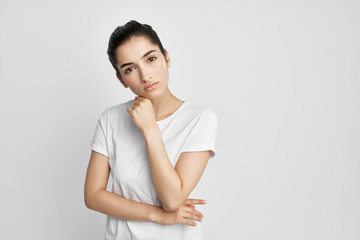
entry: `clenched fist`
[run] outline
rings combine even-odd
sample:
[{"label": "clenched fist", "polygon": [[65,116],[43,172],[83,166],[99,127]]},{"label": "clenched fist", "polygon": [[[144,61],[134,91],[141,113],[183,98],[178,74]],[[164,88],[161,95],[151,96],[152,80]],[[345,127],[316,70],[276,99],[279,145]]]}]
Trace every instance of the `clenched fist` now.
[{"label": "clenched fist", "polygon": [[145,129],[149,129],[157,126],[156,120],[152,103],[148,98],[136,96],[133,105],[127,108],[127,111],[136,125],[139,129],[142,133]]}]

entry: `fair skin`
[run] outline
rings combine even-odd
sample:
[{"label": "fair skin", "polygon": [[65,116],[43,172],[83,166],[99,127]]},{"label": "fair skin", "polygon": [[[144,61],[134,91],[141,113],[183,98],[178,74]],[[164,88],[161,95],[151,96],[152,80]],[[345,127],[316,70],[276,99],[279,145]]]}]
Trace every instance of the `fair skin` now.
[{"label": "fair skin", "polygon": [[204,204],[200,199],[187,199],[181,207],[175,211],[169,212],[165,211],[162,207],[141,203],[123,198],[116,194],[106,190],[108,180],[110,172],[109,161],[108,157],[92,150],[87,172],[84,191],[85,203],[88,208],[119,219],[134,221],[141,221],[152,222],[164,225],[184,224],[195,227],[196,223],[185,218],[188,218],[193,220],[200,221],[203,217],[201,213],[195,209],[194,205],[199,204]]},{"label": "fair skin", "polygon": [[[121,197],[105,190],[110,171],[107,157],[93,151],[90,159],[85,187],[85,200],[88,207],[93,209],[118,218],[139,221],[150,221],[162,224],[174,224],[181,223],[193,226],[196,224],[184,218],[201,221],[203,215],[195,209],[194,204],[204,204],[205,200],[197,199],[186,199],[195,187],[204,171],[210,156],[211,151],[183,152],[180,156],[174,169],[166,152],[160,129],[156,122],[166,118],[174,112],[183,102],[175,97],[168,89],[170,58],[168,52],[163,56],[158,47],[142,36],[136,36],[127,41],[116,49],[116,56],[120,73],[117,77],[125,88],[129,88],[136,95],[133,106],[129,107],[127,111],[136,125],[143,134],[145,139],[152,178],[155,188],[162,203],[162,207],[139,203]],[[148,90],[145,87],[157,82],[154,89]]]}]

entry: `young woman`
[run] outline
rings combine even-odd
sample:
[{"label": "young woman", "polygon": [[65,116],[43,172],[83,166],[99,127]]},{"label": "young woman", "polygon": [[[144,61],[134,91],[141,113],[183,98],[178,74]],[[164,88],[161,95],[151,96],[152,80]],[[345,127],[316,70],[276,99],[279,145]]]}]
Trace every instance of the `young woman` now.
[{"label": "young woman", "polygon": [[[88,208],[107,214],[105,239],[167,239],[184,239],[189,240],[202,239],[201,222],[204,215],[195,209],[195,204],[205,204],[205,200],[188,198],[200,179],[206,167],[208,160],[215,156],[215,142],[218,120],[212,108],[192,104],[177,98],[171,93],[168,87],[170,60],[169,54],[163,47],[156,33],[150,26],[133,20],[115,29],[109,40],[108,53],[110,61],[116,72],[116,76],[124,87],[130,89],[137,97],[126,102],[107,108],[100,116],[90,146],[92,150],[85,182],[85,203]],[[110,172],[112,177],[112,192],[106,191],[107,184]]]}]

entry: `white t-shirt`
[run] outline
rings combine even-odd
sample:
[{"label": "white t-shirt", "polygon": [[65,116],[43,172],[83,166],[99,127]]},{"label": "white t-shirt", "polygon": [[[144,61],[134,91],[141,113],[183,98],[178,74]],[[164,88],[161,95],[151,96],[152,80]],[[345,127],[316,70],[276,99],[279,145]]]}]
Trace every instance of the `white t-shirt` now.
[{"label": "white t-shirt", "polygon": [[[148,204],[162,206],[152,181],[146,146],[144,137],[142,133],[135,124],[127,111],[128,107],[133,105],[134,99],[126,102],[107,108],[101,115],[98,121],[93,138],[90,144],[91,149],[104,155],[109,157],[109,165],[111,169],[112,183],[112,192],[122,197],[135,201]],[[218,122],[217,116],[211,108],[188,103],[185,100],[176,111],[166,118],[157,122],[162,134],[164,144],[169,158],[173,166],[175,167],[177,160],[182,152],[188,152],[210,150],[212,151],[210,159],[214,158],[215,154],[215,144]],[[196,221],[196,227],[183,224],[169,225],[161,225],[156,223],[150,222],[129,221],[107,216],[105,236],[106,240],[122,239],[127,240],[144,240],[148,239],[155,240],[197,240],[202,239],[202,232],[200,222]]]}]

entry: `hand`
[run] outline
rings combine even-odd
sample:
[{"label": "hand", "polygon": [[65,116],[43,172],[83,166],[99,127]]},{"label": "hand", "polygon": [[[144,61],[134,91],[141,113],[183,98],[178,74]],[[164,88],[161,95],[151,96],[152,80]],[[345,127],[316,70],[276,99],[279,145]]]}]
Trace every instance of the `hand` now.
[{"label": "hand", "polygon": [[196,226],[196,223],[185,218],[187,218],[202,222],[203,214],[196,210],[194,204],[206,204],[206,200],[196,199],[187,199],[182,206],[178,209],[174,211],[170,212],[164,211],[162,212],[162,216],[160,220],[160,224],[165,225],[184,224],[192,226]]},{"label": "hand", "polygon": [[145,128],[146,129],[156,126],[156,120],[152,103],[148,98],[136,96],[133,105],[127,108],[127,111],[136,125],[139,129],[139,130],[143,132]]}]

